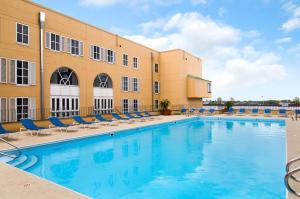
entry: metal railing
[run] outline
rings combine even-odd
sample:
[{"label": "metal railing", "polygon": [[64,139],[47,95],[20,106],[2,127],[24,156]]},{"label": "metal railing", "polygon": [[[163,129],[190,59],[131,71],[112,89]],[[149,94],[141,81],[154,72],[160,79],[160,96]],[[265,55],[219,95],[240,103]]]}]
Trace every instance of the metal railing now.
[{"label": "metal railing", "polygon": [[284,179],[285,185],[288,191],[293,194],[297,196],[300,196],[300,192],[299,192],[293,188],[290,184],[291,179],[292,180],[296,183],[300,183],[300,179],[295,176],[295,174],[300,173],[300,167],[294,168],[296,169],[291,169],[291,166],[296,163],[299,162],[300,162],[300,157],[293,159],[289,161],[286,165],[286,174]]},{"label": "metal railing", "polygon": [[4,152],[0,152],[0,155],[8,157],[14,159],[18,158],[22,153],[21,149],[18,147],[14,145],[2,138],[0,138],[0,141],[4,142],[4,143],[9,145],[15,149],[14,151],[16,151],[16,155],[12,155],[8,153]]}]

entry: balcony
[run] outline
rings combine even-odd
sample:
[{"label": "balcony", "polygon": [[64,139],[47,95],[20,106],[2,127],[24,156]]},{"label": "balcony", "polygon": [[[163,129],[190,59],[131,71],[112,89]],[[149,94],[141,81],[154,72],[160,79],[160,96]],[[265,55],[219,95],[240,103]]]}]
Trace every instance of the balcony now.
[{"label": "balcony", "polygon": [[199,77],[191,75],[188,75],[187,78],[187,97],[191,99],[196,98],[211,98],[211,81],[203,79]]}]

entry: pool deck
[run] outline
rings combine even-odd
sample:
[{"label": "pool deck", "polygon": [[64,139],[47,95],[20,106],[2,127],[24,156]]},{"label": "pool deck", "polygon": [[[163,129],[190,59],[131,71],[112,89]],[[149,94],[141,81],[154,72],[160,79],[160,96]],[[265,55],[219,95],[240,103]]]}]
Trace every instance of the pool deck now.
[{"label": "pool deck", "polygon": [[[0,187],[1,199],[22,198],[22,199],[41,198],[63,198],[68,199],[89,198],[85,196],[66,188],[26,172],[4,163],[0,162]],[[117,126],[105,126],[99,125],[99,128],[95,129],[80,129],[76,131],[66,133],[62,133],[54,129],[50,130],[50,134],[45,136],[31,136],[28,134],[24,134],[12,136],[12,137],[17,139],[10,142],[19,147],[23,147],[40,144],[76,138],[109,133],[130,128],[135,128],[140,127],[183,119],[188,117],[181,115],[174,115],[172,116],[159,116],[160,119],[144,122],[138,122],[131,124],[122,123]],[[300,149],[299,145],[300,141],[300,121],[294,121],[291,119],[286,119],[287,129],[287,161],[300,155]],[[7,145],[0,143],[0,150],[7,149]],[[292,199],[298,198],[288,194],[287,198]],[[229,116],[233,117],[242,118],[239,116]],[[300,190],[300,184],[297,188]],[[220,116],[229,117],[222,115],[216,115]],[[268,117],[268,119],[274,119],[269,117]],[[254,118],[260,118],[259,116]]]}]

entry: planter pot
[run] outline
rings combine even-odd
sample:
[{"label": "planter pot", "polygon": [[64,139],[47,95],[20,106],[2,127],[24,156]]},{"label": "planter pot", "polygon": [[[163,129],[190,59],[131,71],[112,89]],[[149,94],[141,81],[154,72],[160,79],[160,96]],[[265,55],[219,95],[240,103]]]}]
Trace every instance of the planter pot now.
[{"label": "planter pot", "polygon": [[171,112],[173,111],[169,110],[162,110],[161,113],[163,115],[171,115]]}]

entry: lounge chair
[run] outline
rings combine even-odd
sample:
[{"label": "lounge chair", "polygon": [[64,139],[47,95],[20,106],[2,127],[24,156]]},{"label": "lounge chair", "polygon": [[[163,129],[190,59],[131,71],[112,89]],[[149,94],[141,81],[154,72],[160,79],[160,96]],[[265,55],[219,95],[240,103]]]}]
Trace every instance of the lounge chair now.
[{"label": "lounge chair", "polygon": [[234,114],[234,110],[231,106],[226,113],[227,114],[231,114],[229,115]]},{"label": "lounge chair", "polygon": [[271,109],[265,109],[264,112],[264,116],[269,117],[271,116]]},{"label": "lounge chair", "polygon": [[213,108],[209,109],[209,115],[214,115],[212,114],[216,111],[214,110],[216,109]]},{"label": "lounge chair", "polygon": [[125,117],[121,117],[119,114],[115,113],[111,113],[112,117],[116,119],[118,122],[123,123],[133,123],[133,120],[131,118]]},{"label": "lounge chair", "polygon": [[90,128],[94,128],[98,127],[96,125],[99,123],[95,122],[90,122],[86,121],[80,116],[74,116],[71,118],[73,118],[75,122],[74,123],[74,124],[81,125],[85,128],[85,127]]},{"label": "lounge chair", "polygon": [[35,124],[32,119],[27,118],[25,119],[26,118],[20,120],[20,121],[24,128],[20,128],[20,132],[24,131],[25,130],[30,132],[32,136],[35,131],[36,133],[37,134],[41,134],[43,131],[44,130],[48,129],[44,127],[40,127]]},{"label": "lounge chair", "polygon": [[246,111],[245,108],[240,108],[238,114],[238,115],[242,116],[245,115]]},{"label": "lounge chair", "polygon": [[253,113],[250,115],[254,116],[258,116],[259,114],[259,109],[255,108],[254,109],[253,108],[251,112]]},{"label": "lounge chair", "polygon": [[287,117],[287,114],[286,109],[279,109],[278,112],[278,116],[283,117]]},{"label": "lounge chair", "polygon": [[7,137],[12,134],[15,134],[15,132],[8,131],[8,130],[3,127],[1,123],[0,124],[0,137]]},{"label": "lounge chair", "polygon": [[67,133],[69,127],[70,128],[75,126],[73,125],[65,124],[57,117],[49,117],[48,120],[49,120],[51,124],[50,123],[49,128],[54,127],[55,127],[61,131],[61,133],[64,129]]},{"label": "lounge chair", "polygon": [[199,114],[204,114],[206,110],[207,109],[201,108],[199,110]]},{"label": "lounge chair", "polygon": [[151,116],[147,115],[142,115],[142,113],[140,112],[135,112],[136,115],[146,119],[153,120],[155,119]]},{"label": "lounge chair", "polygon": [[97,120],[101,123],[99,124],[103,123],[101,124],[115,126],[118,124],[113,123],[113,120],[109,120],[105,118],[101,115],[99,114],[97,114],[93,116],[97,119],[95,120]]},{"label": "lounge chair", "polygon": [[186,108],[182,108],[180,112],[182,113],[180,114],[187,115],[187,109]]},{"label": "lounge chair", "polygon": [[132,115],[131,114],[127,112],[128,113],[124,113],[128,118],[139,121],[144,122],[145,122],[145,119],[144,118],[137,115],[136,116]]},{"label": "lounge chair", "polygon": [[150,112],[144,111],[143,114],[144,112],[144,116],[153,117],[151,118],[158,119],[163,119],[161,118],[160,118],[149,113]]},{"label": "lounge chair", "polygon": [[[300,109],[296,109],[295,112],[295,118],[297,121],[299,116],[300,118]],[[295,119],[293,118],[292,118],[293,120]]]},{"label": "lounge chair", "polygon": [[192,116],[195,112],[197,110],[195,108],[191,108],[189,112]]}]

